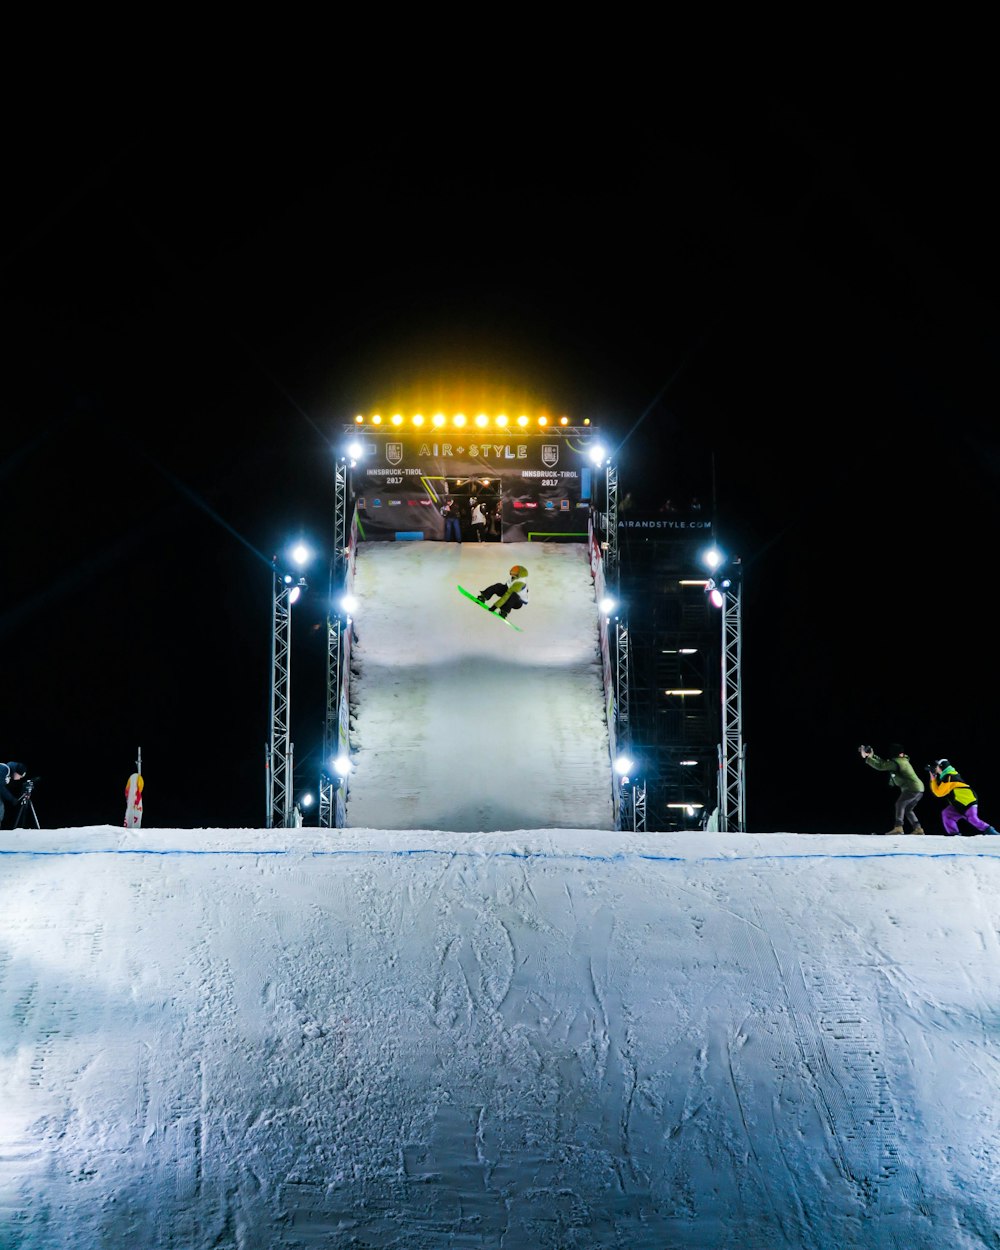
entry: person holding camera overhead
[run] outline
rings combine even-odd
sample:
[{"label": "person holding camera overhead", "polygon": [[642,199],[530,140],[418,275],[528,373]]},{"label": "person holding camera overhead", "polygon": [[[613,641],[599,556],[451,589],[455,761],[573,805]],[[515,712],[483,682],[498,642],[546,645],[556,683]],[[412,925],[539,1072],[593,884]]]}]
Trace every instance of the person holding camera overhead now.
[{"label": "person holding camera overhead", "polygon": [[[962,836],[974,836],[978,834],[998,834],[998,830],[981,819],[978,814],[978,802],[976,794],[947,759],[943,758],[926,767],[930,774],[931,790],[936,797],[949,799],[941,814],[945,836],[955,836],[961,832]],[[959,830],[959,823],[963,819],[973,828],[969,831]]]},{"label": "person holding camera overhead", "polygon": [[908,756],[900,744],[894,743],[888,747],[889,757],[884,759],[875,754],[871,746],[863,745],[859,749],[860,755],[870,767],[876,770],[890,773],[889,782],[896,792],[895,807],[895,826],[889,831],[889,835],[904,835],[904,823],[909,822],[911,835],[923,835],[925,832],[914,809],[924,793],[924,784],[913,768]]},{"label": "person holding camera overhead", "polygon": [[13,793],[10,788],[11,781],[22,781],[26,776],[27,772],[26,767],[23,763],[15,761],[0,765],[0,826],[3,825],[7,807],[17,808],[21,799]]}]

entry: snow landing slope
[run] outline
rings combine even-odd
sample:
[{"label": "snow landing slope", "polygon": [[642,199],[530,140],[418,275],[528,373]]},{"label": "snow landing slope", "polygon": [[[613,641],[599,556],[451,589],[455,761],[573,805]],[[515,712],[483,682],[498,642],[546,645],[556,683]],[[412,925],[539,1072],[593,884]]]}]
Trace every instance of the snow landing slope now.
[{"label": "snow landing slope", "polygon": [[129,830],[110,827],[0,834],[0,1245],[6,1250],[458,1250],[994,1250],[1000,1225],[998,1004],[1000,840],[537,830],[486,834],[333,830]]},{"label": "snow landing slope", "polygon": [[[361,543],[356,563],[357,633],[352,681],[352,747],[355,765],[348,792],[347,824],[353,828],[483,831],[539,827],[611,829],[614,825],[609,748],[599,649],[597,605],[585,544]],[[506,629],[457,594],[458,583],[477,592],[493,582],[503,581],[514,562],[529,568],[530,605],[512,615],[523,632]],[[455,783],[428,786],[429,759],[450,763]],[[524,782],[528,774],[545,778],[542,787]],[[524,767],[528,754],[543,763]]]}]

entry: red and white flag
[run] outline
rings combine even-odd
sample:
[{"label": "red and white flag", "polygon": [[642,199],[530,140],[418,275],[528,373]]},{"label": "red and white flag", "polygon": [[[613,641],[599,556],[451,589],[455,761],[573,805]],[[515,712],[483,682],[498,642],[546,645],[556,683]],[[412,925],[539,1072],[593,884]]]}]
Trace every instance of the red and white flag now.
[{"label": "red and white flag", "polygon": [[141,773],[141,749],[137,761],[137,771],[131,774],[127,781],[125,789],[126,807],[124,827],[129,828],[137,828],[141,826],[142,818],[142,802],[143,780]]}]

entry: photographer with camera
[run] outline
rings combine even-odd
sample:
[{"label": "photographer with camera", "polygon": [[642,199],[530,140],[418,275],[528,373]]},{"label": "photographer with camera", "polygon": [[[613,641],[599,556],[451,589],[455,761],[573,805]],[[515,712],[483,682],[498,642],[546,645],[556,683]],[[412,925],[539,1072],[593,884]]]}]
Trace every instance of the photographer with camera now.
[{"label": "photographer with camera", "polygon": [[26,764],[17,761],[0,764],[0,827],[4,824],[7,808],[16,809],[21,801],[20,796],[13,793],[10,788],[11,781],[19,782],[23,781],[27,774]]},{"label": "photographer with camera", "polygon": [[904,835],[904,823],[909,822],[911,835],[923,835],[924,831],[914,809],[924,793],[924,784],[913,768],[902,745],[893,743],[888,748],[890,758],[883,759],[874,753],[871,746],[863,745],[858,749],[863,760],[873,769],[890,773],[889,783],[897,792],[895,802],[895,827],[889,831],[889,835]]},{"label": "photographer with camera", "polygon": [[[945,836],[987,834],[996,835],[999,831],[979,817],[977,795],[947,759],[940,759],[926,767],[930,775],[931,790],[936,797],[948,800],[941,814]],[[959,823],[962,819],[972,826],[971,831],[959,830]]]}]

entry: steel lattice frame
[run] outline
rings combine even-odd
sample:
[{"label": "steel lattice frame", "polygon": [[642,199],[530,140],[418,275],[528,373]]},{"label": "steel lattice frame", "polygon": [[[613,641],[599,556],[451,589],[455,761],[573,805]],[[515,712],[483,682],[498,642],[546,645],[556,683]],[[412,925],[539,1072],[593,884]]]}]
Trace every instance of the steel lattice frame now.
[{"label": "steel lattice frame", "polygon": [[[341,689],[342,639],[343,622],[339,616],[328,616],[327,624],[326,702],[325,707],[323,761],[319,784],[320,798],[319,827],[330,828],[334,827],[334,802],[336,786],[327,772],[335,745],[339,740],[339,705]],[[348,526],[349,467],[346,459],[339,459],[335,466],[335,481],[334,554],[331,569],[330,601],[333,602],[334,593],[345,586],[349,547]]]},{"label": "steel lattice frame", "polygon": [[730,586],[724,593],[722,612],[722,735],[720,766],[720,831],[746,832],[746,821],[744,783],[744,752],[742,724],[741,665],[742,631],[742,569],[737,567]]},{"label": "steel lattice frame", "polygon": [[274,570],[273,575],[272,661],[272,677],[269,758],[269,794],[268,827],[290,827],[291,818],[290,768],[292,751],[289,734],[291,608],[288,587]]},{"label": "steel lattice frame", "polygon": [[335,470],[335,544],[332,574],[333,584],[336,588],[343,586],[345,582],[349,543],[348,536],[348,465],[344,459],[336,461]]},{"label": "steel lattice frame", "polygon": [[603,556],[606,573],[606,585],[614,580],[617,589],[619,573],[618,528],[617,516],[618,508],[618,469],[609,461],[606,467],[606,509],[604,514],[605,540]]},{"label": "steel lattice frame", "polygon": [[335,789],[332,780],[325,774],[321,774],[319,789],[319,828],[333,828],[334,795]]},{"label": "steel lattice frame", "polygon": [[646,828],[646,790],[644,782],[636,782],[632,788],[632,804],[633,814],[632,829],[637,832],[644,832]]},{"label": "steel lattice frame", "polygon": [[[620,616],[616,622],[615,647],[616,666],[615,681],[615,739],[618,752],[627,757],[631,750],[631,735],[629,719],[629,637],[627,624]],[[631,823],[631,813],[627,810],[629,806],[629,788],[618,781],[619,799],[618,828],[624,828]]]},{"label": "steel lattice frame", "polygon": [[334,787],[327,771],[338,739],[338,712],[341,682],[341,644],[342,622],[338,616],[327,618],[326,699],[323,740],[323,766],[321,771],[319,787],[320,794],[319,825],[324,828],[332,828],[334,823],[333,806]]}]

